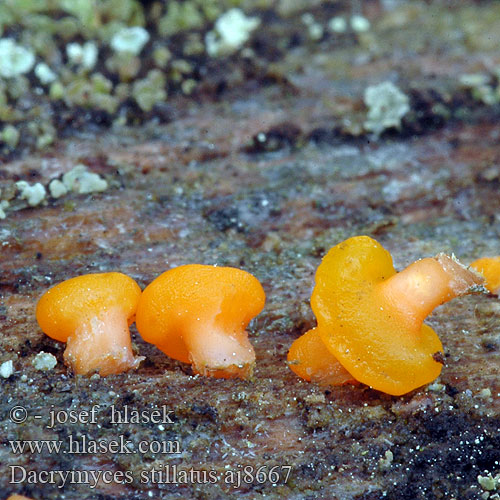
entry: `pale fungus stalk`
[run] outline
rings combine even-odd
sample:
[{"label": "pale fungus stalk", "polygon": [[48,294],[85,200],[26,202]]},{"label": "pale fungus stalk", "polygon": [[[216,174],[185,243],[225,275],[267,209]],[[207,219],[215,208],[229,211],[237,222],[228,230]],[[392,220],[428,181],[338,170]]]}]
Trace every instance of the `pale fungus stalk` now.
[{"label": "pale fungus stalk", "polygon": [[237,331],[227,334],[219,327],[215,325],[209,325],[198,328],[194,328],[183,337],[189,353],[189,358],[196,372],[206,376],[221,376],[221,372],[227,372],[228,377],[234,376],[244,378],[248,376],[255,360],[255,352],[244,330]]},{"label": "pale fungus stalk", "polygon": [[459,261],[441,252],[435,258],[426,258],[416,261],[400,272],[379,283],[376,288],[382,302],[386,302],[396,309],[408,315],[416,326],[426,318],[438,306],[454,298],[472,291],[482,281],[478,275],[464,267]]},{"label": "pale fungus stalk", "polygon": [[112,308],[88,319],[83,321],[75,331],[74,335],[68,337],[66,349],[64,353],[64,359],[67,365],[76,373],[82,373],[99,372],[100,376],[105,376],[137,368],[144,357],[134,357],[132,350],[128,321],[119,308]]}]

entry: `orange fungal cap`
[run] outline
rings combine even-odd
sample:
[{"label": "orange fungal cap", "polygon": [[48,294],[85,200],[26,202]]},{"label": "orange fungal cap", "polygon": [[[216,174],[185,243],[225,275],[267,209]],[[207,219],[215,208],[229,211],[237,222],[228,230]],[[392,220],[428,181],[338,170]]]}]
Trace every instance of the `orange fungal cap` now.
[{"label": "orange fungal cap", "polygon": [[6,499],[9,500],[32,500],[32,499],[25,496],[20,495],[16,494],[12,494]]},{"label": "orange fungal cap", "polygon": [[472,269],[473,268],[483,275],[486,281],[485,286],[489,292],[495,295],[500,295],[500,256],[496,256],[494,257],[487,257],[478,259],[471,264]]},{"label": "orange fungal cap", "polygon": [[482,282],[480,277],[463,266],[454,258],[441,254],[434,258],[428,258],[417,261],[401,272],[396,273],[389,253],[376,241],[366,236],[357,236],[340,243],[329,251],[318,268],[311,303],[318,322],[318,332],[326,347],[355,379],[383,392],[394,395],[404,394],[435,379],[441,372],[443,347],[435,332],[422,322],[433,309],[457,296],[476,290]]},{"label": "orange fungal cap", "polygon": [[138,366],[143,357],[135,357],[132,352],[129,325],[133,322],[141,291],[138,285],[132,278],[117,272],[83,275],[65,281],[53,287],[43,294],[37,305],[36,316],[39,325],[45,334],[59,341],[66,342],[67,346],[64,355],[65,362],[78,374],[89,374],[97,371],[102,376],[119,373]]},{"label": "orange fungal cap", "polygon": [[287,362],[290,369],[300,377],[305,380],[314,382],[323,385],[336,385],[353,384],[357,383],[356,381],[327,348],[321,339],[317,328],[313,328],[294,341],[288,353]]},{"label": "orange fungal cap", "polygon": [[227,378],[239,377],[246,378],[251,374],[255,360],[255,353],[245,330],[249,322],[264,308],[265,294],[259,281],[249,273],[235,268],[192,264],[178,267],[165,272],[156,278],[143,292],[138,305],[136,320],[137,327],[143,339],[155,345],[167,355],[182,362],[191,363],[195,372],[208,376]]}]

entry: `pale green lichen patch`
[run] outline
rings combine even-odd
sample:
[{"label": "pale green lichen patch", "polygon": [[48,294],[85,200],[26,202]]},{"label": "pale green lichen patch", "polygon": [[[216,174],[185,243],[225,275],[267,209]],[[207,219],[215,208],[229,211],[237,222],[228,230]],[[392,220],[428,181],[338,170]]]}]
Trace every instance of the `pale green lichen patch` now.
[{"label": "pale green lichen patch", "polygon": [[253,17],[247,17],[241,9],[233,8],[228,11],[218,18],[215,24],[214,29],[207,34],[205,40],[208,54],[215,57],[230,54],[242,47],[248,40],[252,31],[258,27],[260,23],[260,19]]},{"label": "pale green lichen patch", "polygon": [[344,17],[338,16],[334,16],[336,17],[331,18],[328,23],[328,28],[331,32],[336,33],[345,33],[347,30],[347,22]]},{"label": "pale green lichen patch", "polygon": [[58,179],[53,179],[49,184],[49,191],[52,198],[57,199],[67,194],[68,190],[64,183]]},{"label": "pale green lichen patch", "polygon": [[32,185],[25,181],[19,181],[15,184],[20,191],[19,198],[27,201],[28,205],[32,207],[35,207],[41,204],[44,200],[46,196],[46,191],[44,186],[40,183],[36,183]]},{"label": "pale green lichen patch", "polygon": [[[1,154],[6,158],[25,149],[44,148],[54,143],[58,133],[89,126],[136,125],[149,120],[168,121],[172,115],[166,111],[177,104],[164,105],[167,97],[180,95],[217,95],[219,91],[248,83],[248,76],[258,82],[272,80],[279,83],[300,79],[305,65],[314,73],[314,61],[324,61],[325,76],[320,71],[313,81],[327,93],[329,85],[319,83],[331,79],[348,79],[350,71],[360,71],[366,75],[382,61],[414,98],[413,73],[397,61],[409,51],[417,57],[431,44],[435,55],[446,51],[448,42],[458,54],[467,54],[467,50],[498,46],[498,7],[443,9],[433,4],[427,8],[422,2],[405,2],[375,12],[363,6],[340,2],[293,0],[184,0],[145,2],[137,0],[4,0],[0,7],[0,122],[14,126],[19,132],[18,140],[2,138]],[[357,88],[346,92],[339,86],[339,97],[345,102],[328,105],[328,118],[341,133],[356,136],[373,132],[377,137],[389,128],[411,127],[419,120],[425,125],[444,122],[459,115],[449,103],[458,103],[466,112],[479,103],[496,106],[500,101],[496,60],[492,56],[483,67],[463,65],[464,69],[486,73],[482,83],[468,87],[465,76],[461,85],[453,75],[457,96],[444,94],[442,101],[429,103],[429,113],[416,105],[401,122],[408,104],[404,93],[379,89],[378,104],[369,104],[366,94],[367,113],[358,107],[357,97],[373,76],[363,80]],[[396,46],[402,52],[389,56]]]},{"label": "pale green lichen patch", "polygon": [[390,449],[385,452],[384,458],[380,458],[378,462],[379,469],[384,470],[384,469],[388,469],[391,467],[394,457],[393,453]]},{"label": "pale green lichen patch", "polygon": [[369,30],[370,28],[370,24],[369,20],[365,17],[360,15],[353,15],[350,20],[351,28],[352,26],[353,31],[358,32],[365,32]]},{"label": "pale green lichen patch", "polygon": [[31,70],[35,62],[35,56],[33,52],[26,48],[18,44],[13,40],[9,38],[0,39],[0,77],[10,78],[27,73]]},{"label": "pale green lichen patch", "polygon": [[107,70],[118,75],[121,82],[128,82],[134,79],[139,74],[141,67],[141,61],[139,57],[130,52],[117,52],[107,59],[105,65]]},{"label": "pale green lichen patch", "polygon": [[42,84],[45,85],[49,84],[56,80],[57,76],[51,69],[47,64],[42,62],[36,65],[34,70],[35,74]]},{"label": "pale green lichen patch", "polygon": [[0,365],[0,375],[1,377],[6,379],[10,377],[14,372],[13,360],[9,360],[4,362]]},{"label": "pale green lichen patch", "polygon": [[[470,91],[472,96],[475,100],[479,101],[486,105],[491,106],[500,103],[500,82],[496,84],[489,75],[481,73],[475,73],[471,74],[465,74],[461,76],[459,80],[461,85]],[[496,80],[500,80],[499,76],[497,75]]]},{"label": "pale green lichen patch", "polygon": [[7,200],[4,200],[0,201],[0,220],[2,220],[6,218],[6,214],[5,210],[10,206],[10,204]]},{"label": "pale green lichen patch", "polygon": [[490,492],[495,491],[500,488],[500,473],[495,476],[494,477],[491,473],[485,476],[478,475],[477,479],[479,484],[483,490]]},{"label": "pale green lichen patch", "polygon": [[72,81],[66,88],[64,94],[64,100],[69,105],[76,105],[88,108],[89,107],[105,110],[110,113],[115,112],[119,104],[118,99],[111,95],[112,87],[112,82],[99,73],[94,73],[89,80],[83,76]]},{"label": "pale green lichen patch", "polygon": [[141,109],[144,111],[151,111],[155,104],[166,99],[167,95],[166,88],[165,90],[166,79],[165,75],[159,70],[153,70],[148,73],[147,77],[134,83],[132,90],[132,95]]},{"label": "pale green lichen patch", "polygon": [[96,43],[88,41],[82,45],[78,43],[71,43],[66,46],[66,51],[69,62],[73,65],[78,66],[87,71],[93,69],[96,64],[98,57],[98,49]]},{"label": "pale green lichen patch", "polygon": [[11,148],[15,148],[18,143],[20,137],[20,133],[15,126],[8,124],[3,129],[0,134],[0,140],[4,143]]},{"label": "pale green lichen patch", "polygon": [[196,29],[201,28],[204,22],[204,17],[199,7],[193,2],[182,2],[173,1],[168,3],[166,13],[159,21],[159,33],[164,36],[172,35],[183,30]]},{"label": "pale green lichen patch", "polygon": [[[88,171],[85,165],[79,164],[71,170],[63,175],[62,182],[65,187],[68,191],[72,191],[79,194],[87,194],[105,191],[108,187],[107,181],[99,176],[98,174]],[[60,192],[59,188],[58,192]]]},{"label": "pale green lichen patch", "polygon": [[484,388],[480,390],[478,394],[480,398],[485,399],[489,399],[492,397],[492,393],[490,388]]},{"label": "pale green lichen patch", "polygon": [[32,360],[32,364],[35,369],[41,371],[48,371],[53,369],[57,364],[57,360],[55,356],[49,353],[42,351],[35,356],[36,357]]},{"label": "pale green lichen patch", "polygon": [[141,52],[144,46],[148,41],[150,37],[149,33],[143,28],[138,26],[128,28],[124,28],[114,35],[111,41],[111,47],[118,52],[128,52],[137,55]]},{"label": "pale green lichen patch", "polygon": [[84,164],[79,164],[67,172],[60,178],[53,178],[45,185],[39,182],[32,184],[24,180],[18,181],[7,186],[4,190],[0,190],[0,220],[6,218],[7,214],[7,208],[11,211],[23,209],[29,207],[36,207],[47,204],[47,199],[49,195],[54,201],[71,193],[79,194],[83,195],[88,194],[100,193],[108,189],[109,185],[108,181],[95,172],[90,172]]},{"label": "pale green lichen patch", "polygon": [[443,384],[437,381],[434,381],[434,382],[428,385],[427,388],[430,391],[438,393],[444,393],[446,389],[446,386]]},{"label": "pale green lichen patch", "polygon": [[323,36],[324,30],[323,26],[315,20],[314,16],[310,13],[305,13],[301,19],[307,29],[310,39],[316,41],[320,40]]},{"label": "pale green lichen patch", "polygon": [[364,123],[364,127],[368,132],[373,132],[377,135],[381,134],[384,130],[391,128],[400,128],[402,119],[406,113],[410,110],[409,98],[392,83],[387,81],[376,85],[367,87],[364,93],[364,101],[368,109],[367,119]]}]

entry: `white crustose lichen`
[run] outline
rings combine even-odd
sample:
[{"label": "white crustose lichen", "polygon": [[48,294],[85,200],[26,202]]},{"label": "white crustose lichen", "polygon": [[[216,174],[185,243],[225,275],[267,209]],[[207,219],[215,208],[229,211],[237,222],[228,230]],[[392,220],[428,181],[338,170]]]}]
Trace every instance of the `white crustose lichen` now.
[{"label": "white crustose lichen", "polygon": [[55,356],[49,353],[42,351],[35,356],[32,362],[33,365],[36,370],[45,371],[53,369],[57,365],[57,360]]},{"label": "white crustose lichen", "polygon": [[28,206],[34,207],[38,206],[45,199],[46,193],[45,187],[40,183],[36,183],[32,185],[25,181],[17,181],[16,186],[21,192],[19,198],[27,200]]},{"label": "white crustose lichen", "polygon": [[218,18],[214,26],[214,30],[207,33],[205,40],[207,53],[211,56],[216,56],[227,55],[233,53],[246,43],[249,38],[252,31],[258,27],[260,23],[260,19],[255,17],[247,17],[241,9],[237,8],[233,8],[228,11]]},{"label": "white crustose lichen", "polygon": [[9,360],[4,362],[0,365],[0,376],[6,379],[10,377],[14,372],[13,360]]},{"label": "white crustose lichen", "polygon": [[79,164],[71,170],[63,175],[62,182],[67,190],[80,194],[86,194],[105,191],[109,185],[106,180],[101,178],[98,174],[88,171],[85,165]]},{"label": "white crustose lichen", "polygon": [[409,98],[392,83],[388,81],[366,88],[364,95],[364,101],[368,109],[367,119],[364,123],[364,128],[368,131],[379,135],[385,130],[392,127],[401,128],[401,121],[403,117],[410,109]]}]

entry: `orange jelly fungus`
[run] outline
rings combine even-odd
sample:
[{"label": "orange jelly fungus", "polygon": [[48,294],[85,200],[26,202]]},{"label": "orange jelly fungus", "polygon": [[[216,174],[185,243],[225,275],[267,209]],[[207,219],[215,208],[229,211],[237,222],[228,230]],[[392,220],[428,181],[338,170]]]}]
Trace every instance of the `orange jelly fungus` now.
[{"label": "orange jelly fungus", "polygon": [[37,306],[36,315],[38,323],[45,334],[59,341],[66,342],[67,346],[64,355],[65,362],[77,374],[90,374],[97,371],[102,376],[119,373],[137,367],[143,358],[134,356],[132,351],[129,326],[133,321],[141,291],[138,285],[132,278],[120,273],[108,273],[84,275],[67,280],[49,289],[40,299]]},{"label": "orange jelly fungus", "polygon": [[[326,348],[356,380],[391,395],[401,395],[432,381],[441,373],[443,347],[435,332],[422,322],[436,307],[458,296],[475,290],[482,282],[481,277],[466,268],[453,258],[443,254],[417,261],[399,273],[395,272],[390,254],[376,241],[366,236],[357,236],[349,239],[332,248],[324,258],[317,270],[315,287],[310,302],[318,323],[317,331]],[[317,371],[322,365],[321,361],[315,358],[295,367],[294,372],[299,373],[298,366],[303,373],[309,371],[310,380],[321,378]],[[291,353],[297,350],[296,343],[305,342],[298,338],[292,346]]]},{"label": "orange jelly fungus", "polygon": [[15,494],[8,496],[7,500],[32,500],[32,499],[21,495]]},{"label": "orange jelly fungus", "polygon": [[204,375],[222,378],[247,377],[252,373],[255,360],[254,350],[248,339],[245,329],[252,318],[259,314],[265,304],[265,294],[260,283],[254,276],[240,269],[193,264],[181,266],[165,272],[155,279],[143,292],[138,305],[136,321],[137,327],[143,339],[155,345],[167,355],[182,362],[191,363],[195,372]]},{"label": "orange jelly fungus", "polygon": [[485,280],[485,286],[491,294],[500,295],[500,255],[495,257],[488,257],[479,259],[473,262],[471,266],[484,276]]},{"label": "orange jelly fungus", "polygon": [[310,330],[295,341],[290,348],[287,359],[290,369],[303,379],[317,383],[321,385],[341,385],[351,383],[356,383],[356,381],[327,348],[321,339],[317,327]]}]

